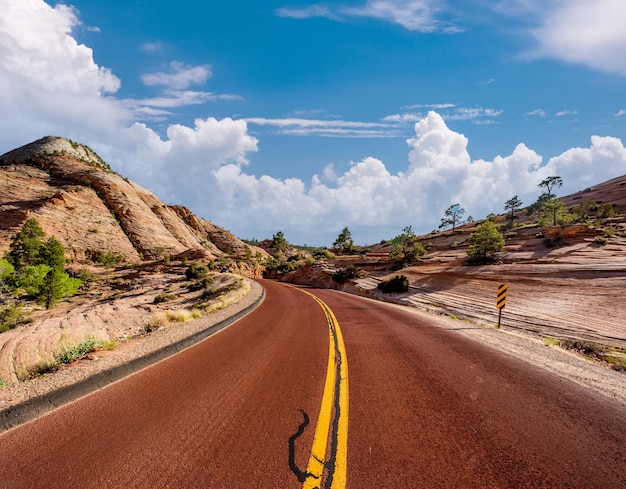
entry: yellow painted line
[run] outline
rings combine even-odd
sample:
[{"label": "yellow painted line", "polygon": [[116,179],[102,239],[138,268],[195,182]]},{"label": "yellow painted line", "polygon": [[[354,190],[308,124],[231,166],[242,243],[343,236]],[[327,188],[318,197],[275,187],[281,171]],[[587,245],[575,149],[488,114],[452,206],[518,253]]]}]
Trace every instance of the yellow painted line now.
[{"label": "yellow painted line", "polygon": [[303,489],[313,489],[323,487],[329,489],[342,489],[346,486],[348,431],[348,374],[347,357],[343,338],[339,324],[331,309],[323,301],[313,294],[302,289],[295,288],[311,297],[322,307],[327,319],[329,330],[329,353],[326,378],[322,401],[307,469],[308,476],[302,485]]}]

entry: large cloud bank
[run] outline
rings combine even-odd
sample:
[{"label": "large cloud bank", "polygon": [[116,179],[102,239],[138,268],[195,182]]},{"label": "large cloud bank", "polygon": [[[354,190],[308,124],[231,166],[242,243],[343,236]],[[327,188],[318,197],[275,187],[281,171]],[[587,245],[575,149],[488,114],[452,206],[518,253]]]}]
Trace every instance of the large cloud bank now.
[{"label": "large cloud bank", "polygon": [[164,141],[145,126],[136,125],[131,129],[133,143],[143,142],[124,156],[137,163],[128,169],[137,173],[136,178],[161,189],[162,195],[186,204],[244,237],[265,238],[282,229],[292,242],[330,245],[342,227],[348,225],[360,243],[370,243],[394,236],[407,224],[424,233],[436,228],[446,207],[459,202],[474,218],[481,218],[492,212],[501,213],[506,200],[517,194],[528,205],[539,196],[538,182],[549,176],[558,174],[564,180],[563,194],[580,190],[586,186],[626,173],[626,149],[618,138],[593,136],[589,148],[574,148],[547,161],[523,144],[519,144],[509,156],[497,156],[493,161],[472,160],[467,150],[468,138],[449,129],[439,113],[431,112],[415,125],[415,137],[408,140],[409,151],[407,171],[391,174],[381,160],[370,157],[351,164],[350,169],[338,177],[330,167],[324,173],[324,178],[315,174],[309,182],[295,179],[278,179],[266,175],[258,177],[245,172],[246,155],[256,150],[256,140],[247,135],[245,123],[228,119],[197,121],[195,129],[172,125],[168,132],[168,140]]},{"label": "large cloud bank", "polygon": [[[408,158],[406,169],[392,174],[382,160],[371,157],[350,164],[349,170],[339,175],[331,165],[307,181],[294,178],[283,179],[246,172],[249,159],[260,149],[257,139],[249,134],[246,120],[208,118],[197,119],[192,127],[173,123],[161,134],[137,119],[136,107],[174,107],[186,96],[194,100],[211,95],[186,89],[211,77],[208,65],[198,69],[180,64],[171,65],[172,73],[160,72],[144,78],[144,82],[170,90],[159,102],[116,99],[121,80],[94,62],[92,50],[73,39],[72,30],[80,24],[75,10],[61,4],[53,8],[41,0],[0,0],[0,123],[0,153],[49,134],[65,136],[92,146],[119,172],[150,189],[168,203],[180,203],[245,238],[266,238],[281,229],[294,244],[330,245],[344,226],[348,225],[359,244],[372,243],[398,234],[403,227],[411,224],[416,231],[427,232],[436,228],[447,206],[459,202],[475,219],[502,210],[504,201],[517,194],[527,205],[535,200],[539,192],[536,184],[549,175],[560,175],[564,181],[563,194],[573,192],[592,184],[626,173],[626,151],[619,138],[592,136],[589,147],[572,149],[547,161],[521,143],[509,155],[495,157],[493,161],[471,160],[466,137],[448,128],[442,117],[434,111],[415,123],[415,136],[406,141]],[[186,90],[173,95],[171,90]]]},{"label": "large cloud bank", "polygon": [[116,92],[120,86],[120,80],[107,69],[99,66],[94,62],[92,50],[83,44],[78,44],[72,35],[72,29],[79,25],[76,10],[61,3],[53,8],[41,0],[0,0],[0,107],[0,141],[3,147],[14,141],[28,142],[47,134],[62,134],[68,137],[84,137],[107,134],[114,128],[127,123],[131,115],[118,102],[106,96]]}]

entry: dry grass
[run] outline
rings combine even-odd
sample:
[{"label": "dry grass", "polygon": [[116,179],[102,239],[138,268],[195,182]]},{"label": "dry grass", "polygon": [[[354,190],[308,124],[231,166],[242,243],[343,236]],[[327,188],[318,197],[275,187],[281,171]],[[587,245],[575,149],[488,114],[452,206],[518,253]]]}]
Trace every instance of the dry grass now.
[{"label": "dry grass", "polygon": [[226,307],[240,299],[248,293],[250,289],[250,283],[242,278],[238,278],[235,280],[225,280],[217,286],[212,286],[210,292],[206,294],[210,300],[194,305],[193,309],[169,309],[155,313],[144,328],[146,332],[154,331],[160,328],[166,327],[174,323],[180,323],[199,318],[205,314],[209,314]]}]

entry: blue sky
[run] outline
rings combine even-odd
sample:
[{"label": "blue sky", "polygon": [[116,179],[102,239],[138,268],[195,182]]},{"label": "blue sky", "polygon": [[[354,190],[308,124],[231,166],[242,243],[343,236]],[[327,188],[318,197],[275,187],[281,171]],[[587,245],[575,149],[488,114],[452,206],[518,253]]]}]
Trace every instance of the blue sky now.
[{"label": "blue sky", "polygon": [[621,0],[365,0],[325,3],[305,2],[227,2],[120,0],[76,0],[61,4],[39,0],[0,0],[0,154],[51,133],[91,145],[114,169],[157,194],[164,202],[181,204],[243,238],[267,238],[281,229],[291,243],[329,246],[347,224],[359,245],[394,237],[407,225],[424,234],[436,228],[447,206],[459,202],[475,219],[502,210],[504,201],[517,194],[528,205],[538,196],[537,182],[556,173],[564,179],[563,195],[626,173],[626,55],[626,4]]}]

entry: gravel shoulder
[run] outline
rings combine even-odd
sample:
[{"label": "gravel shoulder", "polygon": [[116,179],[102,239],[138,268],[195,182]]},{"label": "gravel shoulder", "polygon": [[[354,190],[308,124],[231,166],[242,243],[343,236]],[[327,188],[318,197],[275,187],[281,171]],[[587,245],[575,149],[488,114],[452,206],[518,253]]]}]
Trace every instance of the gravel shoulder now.
[{"label": "gravel shoulder", "polygon": [[258,282],[249,280],[250,288],[247,294],[237,301],[224,308],[198,319],[160,329],[139,338],[120,343],[116,349],[109,351],[97,351],[71,364],[62,366],[56,370],[42,375],[29,381],[0,388],[0,432],[44,414],[49,411],[120,379],[184,349],[209,336],[216,333],[253,309],[262,302],[265,292]]},{"label": "gravel shoulder", "polygon": [[415,314],[425,315],[432,321],[459,334],[480,342],[500,351],[506,353],[553,374],[569,380],[594,391],[599,394],[626,405],[626,374],[612,369],[606,363],[586,358],[582,355],[556,346],[547,345],[536,336],[513,329],[502,328],[498,329],[486,327],[416,310]]}]

